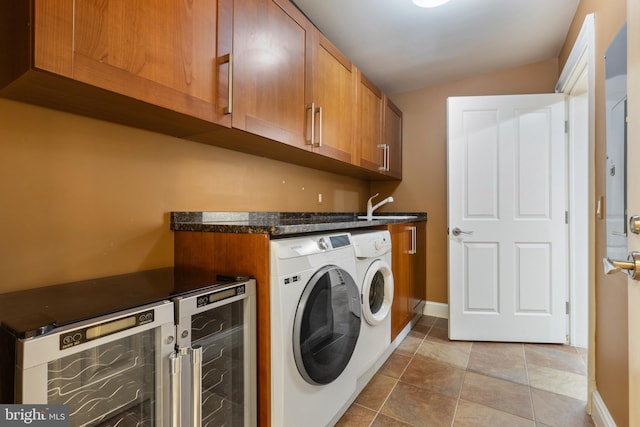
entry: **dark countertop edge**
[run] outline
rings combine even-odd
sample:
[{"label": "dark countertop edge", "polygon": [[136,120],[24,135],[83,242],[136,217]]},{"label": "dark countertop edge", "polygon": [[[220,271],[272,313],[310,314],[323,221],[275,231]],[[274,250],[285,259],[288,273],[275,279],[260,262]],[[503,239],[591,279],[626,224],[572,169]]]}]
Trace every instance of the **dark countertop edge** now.
[{"label": "dark countertop edge", "polygon": [[[308,212],[171,212],[171,230],[178,231],[215,232],[255,234],[267,234],[275,236],[365,228],[385,225],[427,221],[427,212],[385,212],[376,213],[376,216],[413,216],[417,218],[405,219],[378,219],[370,221],[356,219],[360,216],[364,216],[365,212],[324,212],[318,213]],[[208,215],[212,220],[202,220]],[[296,223],[286,223],[287,221]]]}]

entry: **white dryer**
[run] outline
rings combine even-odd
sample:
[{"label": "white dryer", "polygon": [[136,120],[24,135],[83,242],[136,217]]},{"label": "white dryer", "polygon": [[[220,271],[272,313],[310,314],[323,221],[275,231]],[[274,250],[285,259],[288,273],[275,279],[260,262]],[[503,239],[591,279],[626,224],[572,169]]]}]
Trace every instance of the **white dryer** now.
[{"label": "white dryer", "polygon": [[270,241],[271,257],[270,317],[271,323],[271,359],[272,425],[287,427],[331,425],[337,421],[355,396],[358,372],[352,360],[361,329],[361,309],[359,288],[356,282],[355,254],[349,232],[278,239]]},{"label": "white dryer", "polygon": [[[394,280],[391,268],[392,258],[392,247],[390,233],[384,229],[375,231],[353,232],[352,236],[356,261],[357,280],[360,286],[363,317],[362,327],[358,344],[356,360],[359,366],[359,377],[368,374],[362,381],[366,384],[377,368],[387,359],[391,344],[391,307],[394,296]],[[375,364],[375,369],[370,371]]]}]

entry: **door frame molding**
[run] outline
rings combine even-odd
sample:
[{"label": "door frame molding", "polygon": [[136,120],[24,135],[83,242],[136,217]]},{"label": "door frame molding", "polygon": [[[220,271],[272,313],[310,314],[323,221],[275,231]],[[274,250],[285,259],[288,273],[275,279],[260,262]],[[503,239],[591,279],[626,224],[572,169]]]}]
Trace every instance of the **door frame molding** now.
[{"label": "door frame molding", "polygon": [[[570,247],[570,300],[572,304],[570,312],[570,339],[574,344],[576,335],[576,308],[574,302],[577,285],[575,278],[577,269],[587,266],[588,298],[588,410],[591,414],[592,404],[592,394],[596,391],[595,374],[595,225],[596,212],[595,179],[595,34],[594,13],[586,15],[580,31],[561,73],[556,86],[556,92],[569,95],[584,72],[587,71],[588,144],[579,150],[569,150],[570,217],[570,233],[569,237]],[[588,259],[577,253],[582,244],[588,246]],[[586,191],[588,200],[576,200],[575,193]],[[588,174],[588,182],[577,178],[581,172]],[[578,205],[584,206],[586,202],[587,212],[572,208]],[[574,125],[571,114],[568,114],[569,130]],[[589,159],[585,165],[583,160],[577,163],[577,159]],[[581,191],[572,191],[578,185]]]}]

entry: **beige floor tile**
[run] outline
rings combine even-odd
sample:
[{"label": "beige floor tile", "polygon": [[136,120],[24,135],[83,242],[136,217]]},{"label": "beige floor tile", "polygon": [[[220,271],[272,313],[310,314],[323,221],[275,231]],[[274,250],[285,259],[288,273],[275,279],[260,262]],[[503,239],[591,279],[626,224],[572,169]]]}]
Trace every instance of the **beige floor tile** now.
[{"label": "beige floor tile", "polygon": [[416,351],[422,342],[424,338],[424,336],[418,333],[410,332],[401,343],[395,351],[395,353],[402,354],[406,356],[413,356]]},{"label": "beige floor tile", "polygon": [[529,383],[531,387],[551,392],[576,399],[585,401],[587,398],[587,378],[586,376],[550,368],[529,364],[527,368],[529,379]]},{"label": "beige floor tile", "polygon": [[396,378],[400,378],[400,377],[411,360],[411,357],[395,352],[393,352],[381,367],[378,371],[378,373],[389,377]]},{"label": "beige floor tile", "polygon": [[380,412],[385,415],[401,421],[419,426],[444,427],[450,427],[453,419],[457,399],[438,393],[416,387],[412,385],[399,382],[394,389],[382,408]]},{"label": "beige floor tile", "polygon": [[417,323],[418,324],[422,324],[430,327],[434,325],[438,320],[438,317],[431,316],[427,315],[421,317]]},{"label": "beige floor tile", "polygon": [[349,408],[341,418],[336,424],[336,427],[369,427],[373,421],[376,416],[377,412],[361,406],[357,404],[352,404]]},{"label": "beige floor tile", "polygon": [[587,350],[562,345],[448,341],[448,321],[424,315],[399,347],[390,356],[338,424],[339,427],[390,427],[455,426],[462,427],[509,426],[564,427],[594,427],[591,418],[585,413],[586,379],[580,364],[586,366]]},{"label": "beige floor tile", "polygon": [[458,398],[461,389],[465,374],[465,370],[450,364],[430,358],[424,357],[417,355],[412,360],[399,381],[411,384],[418,387],[427,389],[453,397]]},{"label": "beige floor tile", "polygon": [[524,344],[525,356],[527,363],[575,373],[582,375],[586,375],[587,369],[582,358],[576,350],[572,347],[561,345],[550,345]]},{"label": "beige floor tile", "polygon": [[371,426],[372,427],[413,427],[413,425],[404,422],[387,416],[383,414],[378,414],[375,419]]},{"label": "beige floor tile", "polygon": [[467,369],[476,372],[490,376],[518,383],[528,385],[528,380],[524,352],[522,344],[502,343],[481,343],[473,342]]},{"label": "beige floor tile", "polygon": [[530,390],[528,386],[467,371],[464,381],[460,398],[462,399],[489,407],[524,418],[534,420],[533,414]]},{"label": "beige floor tile", "polygon": [[453,427],[478,427],[482,426],[501,427],[534,427],[535,425],[533,421],[478,404],[464,400],[460,400],[456,413]]},{"label": "beige floor tile", "polygon": [[553,427],[590,427],[594,426],[593,421],[586,411],[586,401],[576,399],[541,390],[532,389],[532,397],[535,417],[537,421],[545,425]]},{"label": "beige floor tile", "polygon": [[429,335],[418,349],[416,353],[421,356],[438,360],[448,363],[466,370],[471,350],[471,342],[443,341],[439,341],[429,340]]},{"label": "beige floor tile", "polygon": [[395,385],[396,385],[397,379],[377,374],[376,374],[358,396],[355,401],[358,404],[373,410],[378,411],[391,392]]}]

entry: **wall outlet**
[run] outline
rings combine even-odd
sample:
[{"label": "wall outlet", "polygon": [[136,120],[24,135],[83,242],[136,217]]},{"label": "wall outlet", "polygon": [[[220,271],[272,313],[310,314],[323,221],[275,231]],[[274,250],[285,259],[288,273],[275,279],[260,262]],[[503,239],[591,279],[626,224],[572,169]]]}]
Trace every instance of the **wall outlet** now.
[{"label": "wall outlet", "polygon": [[318,204],[322,204],[323,200],[323,196],[322,193],[318,193]]}]

